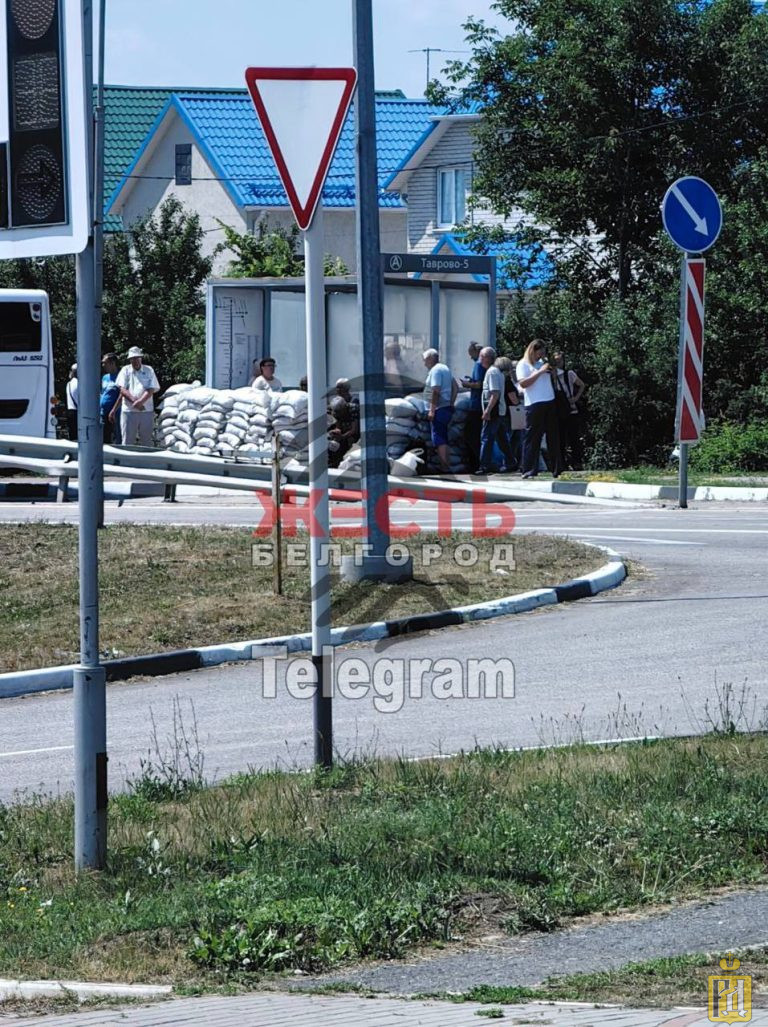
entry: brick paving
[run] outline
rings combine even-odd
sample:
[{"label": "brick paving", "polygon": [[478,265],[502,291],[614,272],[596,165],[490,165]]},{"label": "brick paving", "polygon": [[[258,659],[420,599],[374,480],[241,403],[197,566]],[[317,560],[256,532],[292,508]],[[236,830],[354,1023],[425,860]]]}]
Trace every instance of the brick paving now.
[{"label": "brick paving", "polygon": [[[340,996],[299,995],[269,992],[233,997],[213,996],[179,999],[143,1006],[125,1006],[41,1017],[0,1016],[0,1025],[19,1027],[477,1027],[486,1020],[477,1013],[492,1008],[474,1003],[456,1004],[446,1002]],[[710,1022],[704,1010],[632,1010],[576,1004],[525,1003],[503,1007],[503,1021],[511,1025],[545,1025],[553,1027],[703,1027]],[[768,1027],[768,1009],[754,1012],[751,1024],[755,1027]]]}]

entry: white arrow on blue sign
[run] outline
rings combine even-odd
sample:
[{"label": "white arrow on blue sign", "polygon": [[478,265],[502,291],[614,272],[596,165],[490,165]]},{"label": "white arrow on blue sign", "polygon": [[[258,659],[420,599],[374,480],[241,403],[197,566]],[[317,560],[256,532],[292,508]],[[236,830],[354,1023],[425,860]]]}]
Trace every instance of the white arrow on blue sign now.
[{"label": "white arrow on blue sign", "polygon": [[704,180],[695,176],[688,176],[679,179],[668,188],[662,203],[662,216],[664,227],[675,245],[687,253],[700,253],[711,247],[718,238],[722,225],[722,209],[714,189]]}]

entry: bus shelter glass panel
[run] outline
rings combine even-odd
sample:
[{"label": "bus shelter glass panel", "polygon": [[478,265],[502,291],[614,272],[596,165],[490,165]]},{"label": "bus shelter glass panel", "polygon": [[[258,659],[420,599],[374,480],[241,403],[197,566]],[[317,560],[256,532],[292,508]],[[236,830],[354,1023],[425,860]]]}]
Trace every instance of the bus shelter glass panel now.
[{"label": "bus shelter glass panel", "polygon": [[327,351],[328,385],[333,388],[337,379],[344,377],[351,380],[353,391],[359,392],[362,386],[363,364],[363,350],[356,292],[330,292],[327,297]]},{"label": "bus shelter glass panel", "polygon": [[285,388],[297,388],[300,380],[306,373],[306,342],[305,301],[304,292],[282,291],[277,290],[271,293],[270,302],[270,355],[277,361],[275,374]]},{"label": "bus shelter glass panel", "polygon": [[226,389],[247,386],[259,369],[252,364],[263,356],[262,324],[264,295],[262,290],[246,290],[242,288],[221,288],[216,290],[214,303],[213,320],[214,355],[212,387]]},{"label": "bus shelter glass panel", "polygon": [[467,354],[468,344],[475,340],[485,347],[489,335],[488,320],[488,293],[484,290],[455,289],[441,286],[440,295],[440,349],[441,357],[451,370],[455,377],[460,378],[471,373],[472,362]]},{"label": "bus shelter glass panel", "polygon": [[388,391],[402,395],[421,390],[426,374],[422,358],[423,352],[430,347],[431,293],[429,286],[399,286],[387,284],[384,290],[384,373]]}]

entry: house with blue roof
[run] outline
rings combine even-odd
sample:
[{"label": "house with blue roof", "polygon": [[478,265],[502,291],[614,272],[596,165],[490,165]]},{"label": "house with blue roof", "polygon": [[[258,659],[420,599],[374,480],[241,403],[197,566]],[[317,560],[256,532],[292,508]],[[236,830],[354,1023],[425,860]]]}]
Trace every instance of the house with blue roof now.
[{"label": "house with blue roof", "polygon": [[[108,203],[108,212],[126,227],[141,216],[155,212],[167,197],[174,195],[189,209],[199,213],[205,235],[205,251],[212,254],[225,237],[219,221],[242,233],[250,233],[262,217],[288,228],[294,221],[248,91],[187,91],[171,92],[142,141],[130,165],[115,186]],[[398,92],[377,95],[376,104],[381,250],[401,251],[407,248],[407,211],[405,201],[396,189],[385,187],[406,161],[442,109],[421,100],[410,100]],[[352,272],[355,268],[355,129],[353,108],[347,117],[323,193],[326,253],[341,258]],[[227,251],[216,256],[215,273],[222,273],[233,255]]]},{"label": "house with blue roof", "polygon": [[[536,253],[514,241],[514,234],[527,224],[524,212],[516,207],[508,218],[502,218],[473,193],[474,151],[474,133],[482,117],[481,109],[475,105],[461,112],[437,112],[432,114],[423,133],[397,169],[384,180],[384,189],[405,198],[407,206],[407,251],[422,254],[455,254],[463,256],[477,254],[462,237],[461,226],[481,224],[491,227],[502,226],[510,235],[509,241],[500,245],[490,245],[486,253],[499,257],[497,286],[501,293],[515,286],[533,288],[543,282],[549,274],[549,263],[545,255]],[[480,281],[486,276],[471,276]]]}]

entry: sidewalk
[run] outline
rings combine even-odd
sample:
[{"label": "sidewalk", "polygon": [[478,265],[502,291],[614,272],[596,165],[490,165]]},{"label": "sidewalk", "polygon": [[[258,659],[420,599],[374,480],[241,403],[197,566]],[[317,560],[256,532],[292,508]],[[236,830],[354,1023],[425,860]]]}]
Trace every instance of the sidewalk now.
[{"label": "sidewalk", "polygon": [[[488,1011],[503,1007],[379,998],[313,996],[273,993],[259,993],[245,996],[180,999],[144,1007],[126,1006],[112,1010],[101,1009],[58,1016],[23,1018],[0,1016],[0,1024],[18,1027],[199,1027],[479,1027]],[[573,1004],[526,1003],[505,1006],[500,1020],[509,1024],[539,1024],[551,1027],[702,1027],[710,1022],[705,1010],[634,1010]],[[768,1027],[768,1010],[754,1011],[751,1023],[755,1027]]]}]

